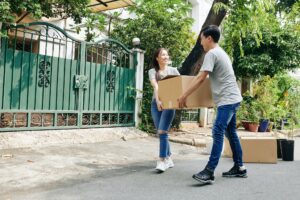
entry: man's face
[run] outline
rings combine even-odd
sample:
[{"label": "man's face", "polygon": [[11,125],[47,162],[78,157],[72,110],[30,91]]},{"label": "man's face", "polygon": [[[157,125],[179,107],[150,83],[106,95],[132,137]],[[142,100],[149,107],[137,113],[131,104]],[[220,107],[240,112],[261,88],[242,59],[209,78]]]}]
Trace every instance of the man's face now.
[{"label": "man's face", "polygon": [[201,41],[201,45],[203,46],[204,51],[207,51],[208,49],[208,47],[210,40],[211,37],[210,36],[206,37],[203,35],[203,32],[200,37]]}]

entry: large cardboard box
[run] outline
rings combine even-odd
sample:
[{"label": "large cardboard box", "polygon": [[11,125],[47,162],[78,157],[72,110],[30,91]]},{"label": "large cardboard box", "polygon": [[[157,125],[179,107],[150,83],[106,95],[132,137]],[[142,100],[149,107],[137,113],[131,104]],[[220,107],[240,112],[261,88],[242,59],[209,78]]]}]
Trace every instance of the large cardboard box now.
[{"label": "large cardboard box", "polygon": [[[277,147],[276,138],[274,137],[240,137],[240,140],[243,151],[243,161],[246,163],[277,163]],[[232,157],[232,153],[229,142],[226,137],[225,139],[223,155],[230,157]]]},{"label": "large cardboard box", "polygon": [[[163,109],[179,109],[178,98],[184,93],[191,83],[195,76],[170,76],[163,79],[158,82],[159,91],[158,93],[159,97],[162,102],[163,106]],[[207,78],[200,86],[197,90],[192,93],[187,99],[187,108],[213,107],[214,106],[209,79]]]}]

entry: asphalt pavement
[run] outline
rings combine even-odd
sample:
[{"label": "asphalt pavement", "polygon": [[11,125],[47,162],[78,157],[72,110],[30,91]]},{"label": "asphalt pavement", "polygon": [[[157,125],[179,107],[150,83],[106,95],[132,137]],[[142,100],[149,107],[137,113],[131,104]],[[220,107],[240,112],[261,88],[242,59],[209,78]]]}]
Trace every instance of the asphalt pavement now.
[{"label": "asphalt pavement", "polygon": [[295,152],[295,161],[291,162],[280,161],[276,164],[246,164],[249,178],[222,178],[220,174],[233,166],[230,158],[222,158],[215,173],[216,179],[214,184],[208,185],[203,185],[192,179],[192,174],[196,173],[205,166],[209,155],[203,155],[204,148],[175,143],[172,143],[173,157],[176,166],[163,173],[158,174],[154,169],[156,156],[158,149],[158,138],[147,137],[149,138],[139,138],[126,141],[122,140],[89,144],[59,145],[55,146],[31,148],[22,148],[6,150],[1,150],[2,158],[0,162],[0,199],[7,200],[21,199],[26,200],[56,200],[99,199],[107,200],[128,199],[132,200],[139,199],[164,199],[168,200],[197,199],[231,199],[251,200],[266,199],[279,200],[284,199],[293,200],[300,199],[300,138],[296,137]]}]

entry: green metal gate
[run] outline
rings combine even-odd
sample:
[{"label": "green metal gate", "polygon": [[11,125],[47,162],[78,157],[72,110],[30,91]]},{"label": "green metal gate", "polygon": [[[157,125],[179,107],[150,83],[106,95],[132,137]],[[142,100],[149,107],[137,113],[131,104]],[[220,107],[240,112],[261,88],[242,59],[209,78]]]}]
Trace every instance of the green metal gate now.
[{"label": "green metal gate", "polygon": [[0,64],[0,131],[25,130],[48,129],[79,128],[125,126],[133,126],[135,101],[134,97],[135,79],[135,65],[133,52],[117,41],[109,39],[99,41],[94,43],[90,43],[77,40],[55,25],[43,22],[35,22],[30,24],[4,27],[8,37],[1,38]]}]

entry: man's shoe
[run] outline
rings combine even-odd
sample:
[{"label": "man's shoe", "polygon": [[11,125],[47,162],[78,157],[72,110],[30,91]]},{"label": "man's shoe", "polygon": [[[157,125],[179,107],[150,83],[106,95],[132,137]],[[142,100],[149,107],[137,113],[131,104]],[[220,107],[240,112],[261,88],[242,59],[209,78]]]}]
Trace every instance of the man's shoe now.
[{"label": "man's shoe", "polygon": [[213,172],[212,172],[205,168],[205,169],[197,174],[194,174],[192,177],[196,180],[202,183],[208,184],[209,183],[213,183],[214,181],[214,176]]},{"label": "man's shoe", "polygon": [[157,164],[155,169],[160,172],[164,172],[165,170],[169,168],[166,162],[167,161],[163,161],[159,160],[158,162],[157,160]]},{"label": "man's shoe", "polygon": [[171,158],[169,158],[171,157],[167,158],[165,162],[166,162],[166,163],[169,168],[173,168],[174,166],[174,164]]},{"label": "man's shoe", "polygon": [[235,165],[236,166],[234,166],[227,172],[223,172],[222,175],[224,177],[239,177],[246,178],[247,176],[247,171],[245,167],[244,166],[240,167]]}]

